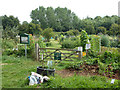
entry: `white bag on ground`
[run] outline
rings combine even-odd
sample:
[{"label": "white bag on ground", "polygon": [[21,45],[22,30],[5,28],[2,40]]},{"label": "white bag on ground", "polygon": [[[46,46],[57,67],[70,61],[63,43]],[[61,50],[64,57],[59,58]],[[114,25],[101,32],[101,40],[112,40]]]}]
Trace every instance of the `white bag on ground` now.
[{"label": "white bag on ground", "polygon": [[[44,80],[48,81],[50,78],[46,76],[43,77],[43,76],[34,72],[31,72],[30,80],[29,85],[35,85],[33,84],[43,83]],[[38,78],[39,80],[40,81],[37,80]]]},{"label": "white bag on ground", "polygon": [[32,85],[37,84],[37,80],[35,76],[33,74],[32,76],[31,74],[30,79],[29,85]]},{"label": "white bag on ground", "polygon": [[44,80],[48,81],[50,78],[46,76],[44,76],[43,79]]}]

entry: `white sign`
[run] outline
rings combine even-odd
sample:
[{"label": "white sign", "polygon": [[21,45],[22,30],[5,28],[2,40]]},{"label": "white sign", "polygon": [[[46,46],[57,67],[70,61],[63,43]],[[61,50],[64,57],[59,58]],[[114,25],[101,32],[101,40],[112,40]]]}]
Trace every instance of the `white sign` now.
[{"label": "white sign", "polygon": [[81,51],[82,53],[82,47],[78,47],[78,51]]},{"label": "white sign", "polygon": [[28,43],[28,37],[21,37],[21,41],[25,43]]},{"label": "white sign", "polygon": [[112,79],[111,84],[114,84],[115,79]]},{"label": "white sign", "polygon": [[86,44],[86,49],[90,49],[91,45],[92,44]]}]

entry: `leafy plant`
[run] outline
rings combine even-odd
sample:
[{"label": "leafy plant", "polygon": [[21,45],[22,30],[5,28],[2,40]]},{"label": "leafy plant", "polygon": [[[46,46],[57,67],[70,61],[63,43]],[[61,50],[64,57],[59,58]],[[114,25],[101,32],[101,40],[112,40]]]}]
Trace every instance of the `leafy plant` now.
[{"label": "leafy plant", "polygon": [[51,28],[45,28],[47,29],[43,30],[43,35],[47,40],[49,42],[51,37],[53,36],[53,29]]},{"label": "leafy plant", "polygon": [[101,45],[104,46],[109,47],[110,45],[110,41],[107,35],[101,35]]},{"label": "leafy plant", "polygon": [[46,45],[45,44],[42,39],[42,36],[40,36],[38,41],[35,43],[39,43],[38,44],[40,48],[45,48]]},{"label": "leafy plant", "polygon": [[48,47],[52,45],[52,43],[50,42],[46,42],[46,46]]},{"label": "leafy plant", "polygon": [[76,47],[75,42],[76,41],[71,41],[70,39],[66,39],[68,40],[64,40],[61,44],[63,49],[64,48],[75,48]]},{"label": "leafy plant", "polygon": [[85,30],[83,30],[82,29],[80,38],[81,42],[80,41],[82,48],[83,46],[83,52],[85,50],[85,46],[88,41],[88,36]]},{"label": "leafy plant", "polygon": [[93,52],[96,53],[100,51],[101,42],[100,41],[100,37],[96,35],[90,35],[89,38],[90,38],[91,50],[95,51]]}]

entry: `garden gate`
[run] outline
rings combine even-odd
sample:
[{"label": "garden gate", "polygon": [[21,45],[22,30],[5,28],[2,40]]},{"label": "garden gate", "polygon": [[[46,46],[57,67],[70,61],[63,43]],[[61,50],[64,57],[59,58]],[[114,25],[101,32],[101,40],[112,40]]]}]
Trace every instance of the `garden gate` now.
[{"label": "garden gate", "polygon": [[37,53],[37,60],[39,61],[44,60],[48,60],[46,59],[51,60],[57,60],[64,61],[62,60],[67,61],[73,61],[75,59],[81,59],[82,58],[82,54],[81,51],[72,49],[62,49],[48,48],[39,48],[39,45],[38,47],[36,55]]}]

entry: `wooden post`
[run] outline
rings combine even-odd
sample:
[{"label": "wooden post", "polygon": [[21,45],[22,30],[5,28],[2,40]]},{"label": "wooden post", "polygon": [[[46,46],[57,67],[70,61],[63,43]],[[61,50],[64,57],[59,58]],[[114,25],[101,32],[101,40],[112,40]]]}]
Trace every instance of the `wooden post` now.
[{"label": "wooden post", "polygon": [[25,57],[27,57],[27,44],[25,44]]},{"label": "wooden post", "polygon": [[79,60],[82,59],[82,47],[78,47],[79,59]]},{"label": "wooden post", "polygon": [[36,58],[37,62],[39,60],[39,56],[38,51],[39,53],[38,49],[39,51],[39,46],[37,42],[35,45],[35,50]]}]

